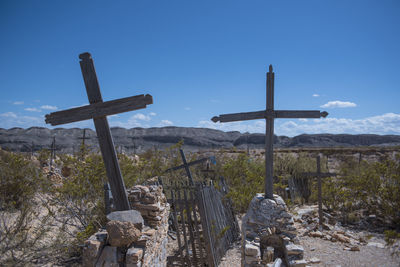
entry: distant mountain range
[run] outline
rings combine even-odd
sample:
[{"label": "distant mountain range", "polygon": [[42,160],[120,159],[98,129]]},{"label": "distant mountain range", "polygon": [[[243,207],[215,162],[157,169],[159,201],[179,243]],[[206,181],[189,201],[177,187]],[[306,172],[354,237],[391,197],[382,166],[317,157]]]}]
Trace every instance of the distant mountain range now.
[{"label": "distant mountain range", "polygon": [[[162,127],[160,128],[134,128],[130,129],[116,128],[111,129],[114,141],[118,151],[129,152],[127,153],[141,152],[153,148],[162,149],[177,143],[183,139],[185,150],[193,151],[235,147],[245,149],[264,148],[265,134],[255,134],[241,133],[236,131],[232,132],[224,132],[218,130],[203,128],[169,127]],[[56,147],[60,152],[70,153],[78,151],[82,141],[83,129],[75,128],[67,129],[63,128],[49,129],[41,127],[32,127],[27,129],[19,128],[4,129],[0,128],[0,144],[1,148],[13,151],[29,152],[33,149],[35,151],[45,148],[50,148],[54,136],[56,141]],[[347,147],[370,146],[400,146],[400,135],[380,135],[366,134],[360,135],[338,134],[304,134],[292,138],[284,136],[275,136],[274,142],[276,147],[286,148],[303,147]],[[90,129],[86,129],[86,138],[85,143],[94,149],[98,148],[96,133]]]}]

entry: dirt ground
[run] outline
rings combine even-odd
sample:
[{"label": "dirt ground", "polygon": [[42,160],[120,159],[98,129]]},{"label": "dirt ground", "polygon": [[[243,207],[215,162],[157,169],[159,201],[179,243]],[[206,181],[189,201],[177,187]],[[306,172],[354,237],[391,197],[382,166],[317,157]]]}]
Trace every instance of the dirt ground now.
[{"label": "dirt ground", "polygon": [[[351,251],[347,250],[346,245],[339,242],[333,242],[317,238],[306,236],[299,236],[300,242],[304,249],[304,259],[308,261],[307,266],[315,267],[319,266],[348,267],[400,267],[400,255],[392,256],[389,247],[385,246],[383,235],[364,231],[356,234],[358,236],[368,237],[368,244],[357,246],[361,251]],[[219,267],[237,267],[241,266],[241,245],[238,241],[231,249],[227,251],[220,264]]]}]

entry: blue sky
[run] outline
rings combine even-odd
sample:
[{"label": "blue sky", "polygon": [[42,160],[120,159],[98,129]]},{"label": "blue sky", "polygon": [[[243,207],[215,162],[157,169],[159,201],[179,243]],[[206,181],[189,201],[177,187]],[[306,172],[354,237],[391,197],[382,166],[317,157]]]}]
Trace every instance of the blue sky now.
[{"label": "blue sky", "polygon": [[[44,114],[88,103],[80,69],[78,55],[86,51],[92,53],[104,101],[140,94],[152,94],[155,103],[144,109],[109,117],[110,125],[129,128],[166,126],[207,127],[227,131],[234,130],[265,133],[265,124],[263,120],[234,123],[216,124],[210,121],[211,117],[221,114],[265,109],[265,74],[270,63],[275,67],[275,109],[321,109],[329,112],[328,119],[308,120],[281,119],[275,122],[275,134],[292,136],[304,133],[353,133],[400,134],[400,15],[400,1],[151,1],[22,1],[0,0],[0,128],[44,126]],[[93,127],[92,120],[78,123],[68,124],[62,127]]]}]

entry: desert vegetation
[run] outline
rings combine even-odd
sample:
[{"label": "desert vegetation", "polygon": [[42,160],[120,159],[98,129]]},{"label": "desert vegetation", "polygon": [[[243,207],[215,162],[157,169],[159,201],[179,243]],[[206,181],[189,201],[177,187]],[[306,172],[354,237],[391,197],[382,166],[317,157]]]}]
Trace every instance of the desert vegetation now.
[{"label": "desert vegetation", "polygon": [[[105,223],[104,184],[107,180],[101,155],[84,147],[76,154],[59,154],[49,170],[49,151],[42,150],[33,157],[29,154],[15,153],[0,150],[0,265],[5,266],[40,265],[49,262],[64,264],[79,260],[83,241]],[[386,231],[387,241],[399,238],[400,226],[400,156],[393,155],[375,161],[359,160],[355,157],[345,157],[337,163],[337,177],[323,178],[323,199],[325,207],[343,223]],[[264,191],[264,181],[265,165],[262,155],[248,154],[243,151],[215,151],[217,164],[210,167],[216,171],[209,178],[214,179],[216,187],[220,177],[224,177],[229,187],[229,196],[237,213],[245,212],[250,201],[255,194]],[[306,202],[317,202],[316,181],[302,177],[302,173],[316,171],[315,158],[307,152],[275,153],[274,172],[274,187],[275,193],[285,196],[288,206]],[[120,165],[126,187],[158,180],[158,176],[169,182],[184,179],[184,170],[167,173],[163,172],[168,168],[182,164],[178,149],[184,144],[180,143],[165,150],[151,149],[139,155],[118,154]],[[298,197],[287,198],[288,178],[300,180]],[[195,181],[204,181],[203,165],[196,165],[191,168]],[[334,153],[321,158],[322,172],[328,171],[328,160]],[[191,161],[203,157],[203,153],[192,153],[187,155],[187,160]]]}]

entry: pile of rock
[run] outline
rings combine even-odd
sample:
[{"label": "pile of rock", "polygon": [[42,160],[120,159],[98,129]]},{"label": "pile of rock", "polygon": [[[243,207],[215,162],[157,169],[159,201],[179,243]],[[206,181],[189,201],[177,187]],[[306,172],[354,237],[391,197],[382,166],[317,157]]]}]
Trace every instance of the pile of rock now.
[{"label": "pile of rock", "polygon": [[305,266],[307,262],[303,260],[304,252],[303,247],[299,245],[299,240],[297,237],[297,233],[292,216],[288,211],[285,203],[280,196],[274,194],[274,199],[265,199],[263,194],[258,194],[252,199],[248,210],[242,221],[242,266],[248,267],[257,266],[289,266],[298,267]]},{"label": "pile of rock", "polygon": [[313,205],[309,206],[296,207],[293,212],[295,214],[294,219],[296,228],[297,228],[300,235],[304,236],[308,236],[316,238],[319,238],[333,242],[340,242],[345,245],[344,249],[350,251],[360,251],[359,245],[366,245],[367,243],[366,239],[362,236],[356,234],[356,233],[342,227],[335,220],[333,216],[326,212],[323,212],[323,222],[320,226],[317,211],[318,213],[318,209],[317,205]]},{"label": "pile of rock", "polygon": [[[83,251],[83,266],[124,266],[129,267],[152,266],[166,266],[167,256],[166,252],[168,239],[168,225],[169,207],[162,192],[162,188],[153,186],[136,186],[130,190],[130,192],[137,192],[137,188],[146,193],[140,194],[139,201],[134,201],[141,204],[141,212],[136,210],[120,211],[113,212],[107,215],[108,222],[105,228],[92,235],[85,243]],[[156,220],[148,211],[155,211],[160,218]],[[143,210],[146,215],[148,225],[141,214]],[[144,208],[148,205],[152,208]],[[145,205],[144,201],[150,202]],[[158,210],[153,209],[157,206]]]},{"label": "pile of rock", "polygon": [[[141,214],[144,220],[145,224],[151,227],[156,228],[168,221],[168,216],[165,215],[168,211],[168,204],[165,196],[162,191],[162,186],[153,185],[147,186],[136,185],[132,188],[127,190],[128,196],[132,209],[138,210]],[[166,221],[162,221],[163,217]]]}]

